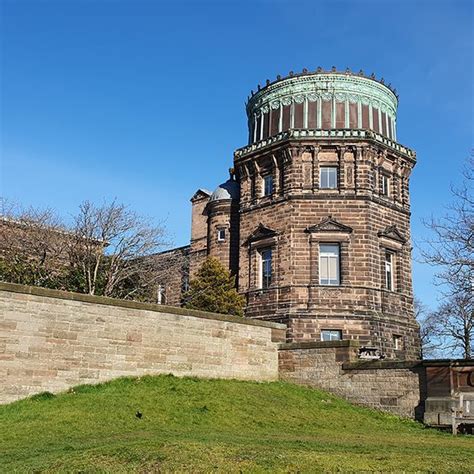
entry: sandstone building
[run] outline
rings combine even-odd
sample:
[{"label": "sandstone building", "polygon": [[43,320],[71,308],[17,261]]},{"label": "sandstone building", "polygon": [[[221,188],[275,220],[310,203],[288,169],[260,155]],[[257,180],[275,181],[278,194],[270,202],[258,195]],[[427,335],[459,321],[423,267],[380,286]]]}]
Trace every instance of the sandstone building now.
[{"label": "sandstone building", "polygon": [[[190,246],[186,249],[190,279],[208,255],[218,257],[235,275],[239,291],[247,297],[246,317],[286,323],[288,342],[319,340],[355,339],[388,357],[416,359],[419,355],[419,331],[413,312],[411,265],[409,178],[416,161],[415,152],[397,142],[396,131],[398,98],[394,89],[375,78],[349,72],[325,71],[320,68],[313,72],[306,71],[268,82],[250,95],[247,105],[249,144],[235,151],[231,178],[212,192],[200,188],[192,197],[192,229]],[[167,285],[167,301],[178,301],[184,285]]]}]

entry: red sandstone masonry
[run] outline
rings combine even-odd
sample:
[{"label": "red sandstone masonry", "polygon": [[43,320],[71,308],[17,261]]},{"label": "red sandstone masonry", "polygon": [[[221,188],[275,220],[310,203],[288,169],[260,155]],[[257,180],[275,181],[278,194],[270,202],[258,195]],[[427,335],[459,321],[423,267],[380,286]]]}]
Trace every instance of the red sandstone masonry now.
[{"label": "red sandstone masonry", "polygon": [[285,339],[285,327],[281,325],[171,307],[77,294],[4,283],[0,283],[0,403],[5,403],[43,391],[59,392],[77,384],[96,383],[121,376],[168,373],[215,378],[232,378],[254,380],[276,380],[278,376],[278,343]]},{"label": "red sandstone masonry", "polygon": [[[415,162],[410,158],[364,140],[345,141],[329,140],[288,141],[236,158],[235,165],[240,177],[241,190],[239,291],[247,295],[247,317],[283,322],[288,325],[288,341],[319,340],[322,329],[342,329],[345,338],[357,340],[364,344],[376,346],[390,358],[414,359],[419,356],[419,330],[413,315],[413,299],[411,277],[410,214],[408,196],[408,175]],[[277,232],[273,245],[273,278],[271,287],[263,291],[258,288],[256,277],[258,273],[258,255],[244,243],[260,224]],[[320,286],[318,278],[319,242],[331,242],[332,238],[341,244],[341,285],[337,287]],[[329,234],[311,235],[305,230],[329,217],[353,230],[345,235]],[[339,168],[339,188],[335,190],[319,189],[319,166],[328,164]],[[252,180],[260,183],[261,175],[274,173],[275,193],[270,197],[251,197]],[[384,290],[383,260],[386,247],[394,252],[395,291]],[[381,234],[394,225],[407,241],[403,243],[384,238]],[[380,191],[382,174],[391,175],[390,196],[382,196]],[[403,339],[403,349],[396,351],[394,345],[394,335]]]}]

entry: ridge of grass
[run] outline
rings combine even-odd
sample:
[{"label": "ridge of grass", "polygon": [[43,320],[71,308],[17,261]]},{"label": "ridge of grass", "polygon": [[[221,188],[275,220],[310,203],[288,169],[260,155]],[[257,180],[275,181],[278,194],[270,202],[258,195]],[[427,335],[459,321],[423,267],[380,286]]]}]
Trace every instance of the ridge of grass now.
[{"label": "ridge of grass", "polygon": [[[98,385],[82,385],[60,394],[44,393],[0,407],[0,472],[211,472],[277,472],[376,471],[474,472],[474,437],[453,436],[426,428],[419,423],[354,405],[325,392],[281,382],[260,383],[231,380],[212,380],[161,375],[118,379]],[[141,419],[135,416],[138,409],[143,415]]]}]

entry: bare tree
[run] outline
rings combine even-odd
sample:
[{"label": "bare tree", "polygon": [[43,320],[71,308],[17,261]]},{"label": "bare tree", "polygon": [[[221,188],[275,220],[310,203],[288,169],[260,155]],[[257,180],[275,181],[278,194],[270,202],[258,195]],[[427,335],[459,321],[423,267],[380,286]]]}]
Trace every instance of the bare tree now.
[{"label": "bare tree", "polygon": [[432,315],[431,321],[433,325],[433,333],[439,339],[441,346],[452,354],[461,356],[466,359],[473,359],[474,351],[473,341],[474,339],[474,307],[472,294],[468,293],[456,293],[447,299]]},{"label": "bare tree", "polygon": [[17,283],[62,288],[62,273],[68,262],[66,250],[68,235],[64,225],[53,210],[49,209],[42,210],[34,207],[24,208],[1,197],[0,238],[0,279]]},{"label": "bare tree", "polygon": [[140,216],[125,206],[114,201],[97,206],[86,200],[80,205],[79,212],[74,218],[73,231],[75,238],[69,250],[72,264],[82,280],[85,293],[130,298],[146,286],[155,284],[157,276],[154,272],[154,259],[149,258],[165,245],[165,232],[163,226],[154,226],[147,219]]},{"label": "bare tree", "polygon": [[420,326],[420,341],[422,349],[422,358],[433,358],[436,354],[439,347],[439,343],[437,336],[434,317],[432,312],[426,307],[419,298],[415,297],[414,302],[414,311],[415,317]]},{"label": "bare tree", "polygon": [[420,248],[422,261],[438,268],[435,278],[437,283],[440,287],[445,300],[433,316],[436,321],[436,329],[439,335],[446,345],[446,349],[453,350],[461,348],[464,357],[468,358],[472,357],[473,337],[473,322],[474,316],[472,302],[474,287],[474,198],[473,194],[474,186],[474,153],[466,163],[463,175],[464,179],[462,185],[458,188],[452,187],[453,202],[447,209],[447,213],[441,218],[432,218],[424,223],[431,232],[432,238],[425,240]]}]

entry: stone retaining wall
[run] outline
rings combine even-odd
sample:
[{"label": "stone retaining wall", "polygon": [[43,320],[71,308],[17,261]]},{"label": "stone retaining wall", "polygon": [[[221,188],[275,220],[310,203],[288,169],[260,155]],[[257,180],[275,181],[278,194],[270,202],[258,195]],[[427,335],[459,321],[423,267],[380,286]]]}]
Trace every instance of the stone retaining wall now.
[{"label": "stone retaining wall", "polygon": [[383,410],[402,416],[411,418],[422,419],[425,394],[425,370],[420,361],[361,361],[357,359],[358,343],[351,340],[344,341],[281,344],[279,353],[280,367],[280,378],[283,380],[326,390],[343,397],[352,402],[366,406]]},{"label": "stone retaining wall", "polygon": [[96,383],[121,376],[167,373],[216,378],[230,378],[256,380],[276,380],[278,376],[278,342],[284,341],[286,326],[282,325],[177,308],[84,295],[4,283],[0,283],[0,403],[5,403],[43,391],[57,392],[81,383]]}]

